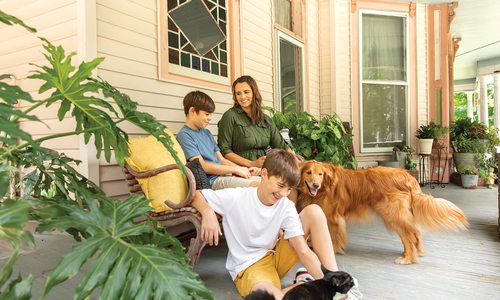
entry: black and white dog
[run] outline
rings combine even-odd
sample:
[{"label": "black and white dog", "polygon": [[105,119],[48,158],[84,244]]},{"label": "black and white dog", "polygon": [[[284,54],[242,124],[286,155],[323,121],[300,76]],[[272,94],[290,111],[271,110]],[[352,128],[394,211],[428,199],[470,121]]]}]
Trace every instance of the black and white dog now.
[{"label": "black and white dog", "polygon": [[[285,294],[283,300],[332,300],[336,293],[345,294],[355,285],[355,283],[351,275],[342,271],[337,271],[335,272],[329,271],[322,267],[324,278],[304,283],[294,287]],[[270,294],[261,290],[257,290],[248,295],[244,300],[274,300],[275,298]]]}]

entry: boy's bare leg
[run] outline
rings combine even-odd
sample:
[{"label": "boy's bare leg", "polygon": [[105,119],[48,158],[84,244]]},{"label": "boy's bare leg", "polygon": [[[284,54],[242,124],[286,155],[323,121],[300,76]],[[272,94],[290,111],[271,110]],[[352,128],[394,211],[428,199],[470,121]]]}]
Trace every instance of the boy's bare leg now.
[{"label": "boy's bare leg", "polygon": [[316,203],[305,207],[299,215],[303,226],[304,233],[306,238],[310,236],[313,249],[323,266],[329,270],[333,271],[337,271],[338,269],[333,246],[328,228],[326,216],[321,208]]}]

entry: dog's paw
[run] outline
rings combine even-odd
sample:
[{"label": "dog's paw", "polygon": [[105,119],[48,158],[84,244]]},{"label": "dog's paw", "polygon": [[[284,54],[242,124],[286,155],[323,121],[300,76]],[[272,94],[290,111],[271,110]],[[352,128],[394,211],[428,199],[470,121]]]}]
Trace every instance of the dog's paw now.
[{"label": "dog's paw", "polygon": [[398,257],[394,262],[397,264],[401,264],[405,265],[412,264],[418,262],[415,260],[414,262],[412,259],[406,258],[402,256],[400,257]]}]

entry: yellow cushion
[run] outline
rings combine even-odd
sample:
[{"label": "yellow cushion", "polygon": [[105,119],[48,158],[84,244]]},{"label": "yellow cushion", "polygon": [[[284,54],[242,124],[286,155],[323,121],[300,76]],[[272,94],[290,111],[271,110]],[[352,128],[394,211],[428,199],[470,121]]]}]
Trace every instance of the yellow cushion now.
[{"label": "yellow cushion", "polygon": [[[181,203],[185,198],[188,192],[186,177],[182,174],[180,170],[172,170],[170,171],[161,173],[155,176],[138,180],[144,193],[147,198],[152,200],[150,204],[156,212],[171,210],[168,206],[164,204],[164,200],[168,199],[175,203]],[[139,172],[149,171],[169,164],[175,164],[175,160],[164,146],[152,136],[140,138],[133,138],[129,139],[129,144],[130,156],[125,159],[132,169]],[[170,130],[165,130],[174,143],[174,148],[182,163],[186,164],[186,159],[181,147]]]}]

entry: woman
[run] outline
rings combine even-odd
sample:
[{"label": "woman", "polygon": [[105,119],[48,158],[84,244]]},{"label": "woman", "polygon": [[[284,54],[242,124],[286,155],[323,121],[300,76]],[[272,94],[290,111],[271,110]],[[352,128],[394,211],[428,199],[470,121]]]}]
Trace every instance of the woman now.
[{"label": "woman", "polygon": [[262,108],[262,99],[255,80],[249,76],[241,76],[233,82],[232,88],[234,104],[232,108],[225,112],[218,124],[218,142],[221,152],[225,158],[239,165],[249,167],[261,167],[265,158],[266,149],[277,148],[283,149],[291,151],[283,139],[271,118],[263,113]]}]

